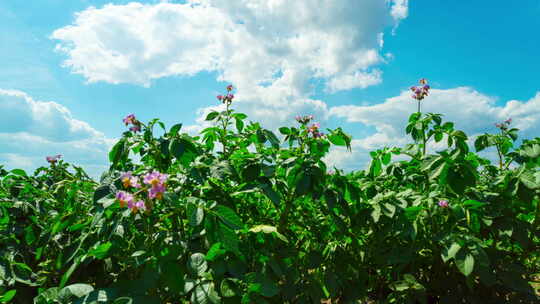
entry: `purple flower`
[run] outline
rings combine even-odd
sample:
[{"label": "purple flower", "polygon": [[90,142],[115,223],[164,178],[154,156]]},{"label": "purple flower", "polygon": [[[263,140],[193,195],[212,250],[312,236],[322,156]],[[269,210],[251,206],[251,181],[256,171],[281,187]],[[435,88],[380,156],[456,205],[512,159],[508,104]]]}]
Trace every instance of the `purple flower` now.
[{"label": "purple flower", "polygon": [[144,176],[144,181],[143,181],[145,184],[154,186],[160,184],[165,183],[167,179],[167,174],[163,174],[159,172],[155,171],[149,173]]},{"label": "purple flower", "polygon": [[163,195],[163,194],[165,191],[165,185],[163,184],[158,184],[160,185],[152,186],[150,189],[148,193],[148,197],[151,199],[157,198],[158,200],[162,199]]},{"label": "purple flower", "polygon": [[442,208],[448,208],[449,206],[449,204],[447,200],[441,200],[438,202],[438,206]]},{"label": "purple flower", "polygon": [[504,121],[504,123],[509,124],[513,121],[511,120],[513,119],[509,118],[508,119]]},{"label": "purple flower", "polygon": [[119,202],[121,208],[125,207],[127,205],[132,204],[134,199],[133,195],[124,191],[120,191],[116,194],[116,198]]},{"label": "purple flower", "polygon": [[307,129],[308,133],[316,133],[320,127],[320,124],[319,123],[315,123],[313,124]]},{"label": "purple flower", "polygon": [[429,93],[430,87],[427,83],[427,79],[422,78],[419,82],[422,86],[414,86],[410,87],[410,89],[413,93],[412,98],[417,100],[419,101],[425,98]]},{"label": "purple flower", "polygon": [[131,186],[131,179],[133,178],[132,173],[133,172],[129,171],[122,174],[120,178],[124,187],[126,188]]},{"label": "purple flower", "polygon": [[144,211],[146,210],[146,206],[143,200],[140,200],[135,202],[131,201],[132,202],[128,203],[128,208],[132,210],[133,213],[135,213],[139,210]]},{"label": "purple flower", "polygon": [[126,188],[131,187],[137,188],[141,188],[141,186],[136,176],[133,176],[131,171],[130,171],[122,174],[120,178],[124,187]]},{"label": "purple flower", "polygon": [[233,90],[233,86],[231,85],[229,85],[226,87],[227,91],[232,91]]},{"label": "purple flower", "polygon": [[59,154],[57,155],[51,156],[47,156],[46,159],[46,161],[50,163],[50,164],[54,164],[63,156]]},{"label": "purple flower", "polygon": [[160,199],[163,197],[163,193],[165,192],[166,186],[167,174],[163,174],[156,171],[154,171],[144,176],[144,181],[143,179],[144,184],[150,185],[151,187],[148,193],[149,198],[151,199],[155,198]]},{"label": "purple flower", "polygon": [[126,116],[123,120],[123,122],[124,122],[126,126],[130,124],[133,124],[136,120],[135,116],[134,114],[130,114]]}]

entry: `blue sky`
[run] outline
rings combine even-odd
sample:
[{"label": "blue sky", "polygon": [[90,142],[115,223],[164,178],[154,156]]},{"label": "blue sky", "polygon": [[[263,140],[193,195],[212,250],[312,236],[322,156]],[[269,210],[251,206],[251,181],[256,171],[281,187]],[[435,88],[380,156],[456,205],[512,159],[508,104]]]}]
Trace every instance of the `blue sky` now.
[{"label": "blue sky", "polygon": [[[232,4],[220,0],[180,1],[141,1],[142,5],[129,1],[53,0],[32,1],[4,0],[0,2],[0,109],[7,119],[0,126],[0,164],[31,169],[44,164],[44,155],[62,153],[68,161],[82,164],[95,176],[106,167],[106,153],[110,145],[124,130],[121,120],[126,114],[134,113],[143,120],[160,117],[168,126],[181,121],[192,133],[205,126],[200,117],[217,104],[215,97],[227,83],[238,86],[238,108],[272,129],[289,122],[295,114],[315,114],[326,127],[341,126],[355,137],[353,154],[336,149],[327,160],[339,167],[360,168],[367,161],[366,152],[385,145],[403,144],[402,124],[415,105],[408,97],[407,88],[423,76],[431,81],[433,95],[425,101],[427,109],[442,113],[473,135],[488,131],[493,123],[508,116],[516,117],[518,126],[530,137],[540,132],[539,60],[540,42],[540,1],[469,1],[465,5],[450,1],[367,0],[362,5],[347,1],[321,1],[299,0],[291,7],[282,1],[239,0]],[[29,139],[43,143],[28,146]],[[208,18],[204,25],[198,24],[200,19]],[[44,108],[49,109],[46,115],[39,115]]]}]

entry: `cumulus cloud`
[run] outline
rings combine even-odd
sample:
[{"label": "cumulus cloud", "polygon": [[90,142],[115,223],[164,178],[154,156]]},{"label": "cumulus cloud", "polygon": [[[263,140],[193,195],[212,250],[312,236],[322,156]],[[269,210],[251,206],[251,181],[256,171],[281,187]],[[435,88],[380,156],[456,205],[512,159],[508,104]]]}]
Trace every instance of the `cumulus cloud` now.
[{"label": "cumulus cloud", "polygon": [[77,14],[74,24],[54,31],[52,38],[59,40],[58,49],[69,55],[64,64],[87,78],[89,82],[103,81],[111,83],[133,83],[149,85],[152,79],[175,75],[192,75],[201,71],[218,71],[223,79],[241,86],[258,85],[264,82],[279,80],[274,76],[277,71],[289,70],[295,73],[306,71],[327,80],[348,75],[353,76],[368,73],[365,69],[380,62],[379,50],[382,43],[382,33],[385,28],[406,17],[407,2],[400,0],[388,2],[377,0],[356,1],[334,0],[301,0],[292,2],[280,0],[241,0],[237,1],[209,0],[191,0],[184,4],[167,3],[151,4],[130,3],[126,5],[107,5],[100,9],[92,7]]},{"label": "cumulus cloud", "polygon": [[45,155],[61,154],[69,161],[79,164],[91,169],[95,177],[107,166],[107,153],[112,142],[101,133],[93,128],[87,123],[73,118],[69,110],[56,102],[36,101],[22,91],[4,90],[0,89],[0,112],[7,113],[0,122],[0,163],[5,163],[11,168],[21,168],[29,170],[46,164],[44,159]]},{"label": "cumulus cloud", "polygon": [[[513,121],[513,126],[521,130],[520,135],[524,138],[534,138],[540,134],[540,92],[527,101],[510,100],[502,105],[498,105],[495,98],[483,94],[468,87],[459,87],[454,89],[432,90],[430,96],[422,101],[422,112],[443,113],[443,121],[451,121],[455,123],[455,128],[465,131],[472,138],[486,132],[494,132],[495,128],[493,124],[511,117]],[[348,122],[357,123],[376,128],[375,133],[367,137],[353,140],[353,153],[347,153],[342,149],[334,149],[327,158],[330,163],[345,167],[364,168],[369,160],[368,152],[386,146],[402,146],[410,141],[404,130],[410,114],[416,111],[416,103],[410,96],[410,91],[405,91],[401,95],[387,99],[380,104],[361,106],[351,105],[332,107],[329,111],[331,116],[344,118]],[[428,148],[433,152],[442,145],[432,145]],[[485,157],[493,158],[489,153]]]},{"label": "cumulus cloud", "polygon": [[[305,110],[326,118],[326,104],[319,100],[310,99],[314,92],[313,79],[322,83],[328,92],[367,87],[381,82],[382,72],[375,67],[385,61],[380,53],[383,42],[383,33],[386,28],[396,26],[398,21],[406,17],[407,2],[402,0],[383,1],[379,0],[350,1],[342,0],[301,0],[295,1],[273,0],[190,0],[182,4],[165,2],[154,4],[131,3],[124,5],[106,5],[101,8],[91,7],[76,14],[74,24],[55,30],[50,37],[59,41],[57,49],[67,55],[64,65],[75,73],[83,75],[88,82],[129,83],[150,86],[154,79],[175,75],[190,76],[203,71],[217,72],[218,80],[233,83],[238,90],[234,106],[245,112],[253,119],[262,120],[266,127],[273,128]],[[201,129],[200,125],[191,128]]]}]

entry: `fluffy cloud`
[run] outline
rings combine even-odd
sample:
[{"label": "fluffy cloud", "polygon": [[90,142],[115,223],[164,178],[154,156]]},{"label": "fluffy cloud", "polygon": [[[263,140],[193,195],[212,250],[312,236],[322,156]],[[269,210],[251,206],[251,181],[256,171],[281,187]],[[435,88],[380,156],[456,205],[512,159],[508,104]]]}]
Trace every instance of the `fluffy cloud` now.
[{"label": "fluffy cloud", "polygon": [[[276,81],[281,77],[274,77],[278,71],[298,74],[305,71],[327,80],[346,77],[365,78],[369,67],[381,61],[379,50],[382,44],[382,31],[407,16],[407,1],[399,0],[389,1],[301,0],[292,2],[280,0],[241,0],[232,2],[220,0],[191,0],[184,4],[163,3],[148,5],[133,3],[125,5],[107,5],[100,9],[92,7],[77,14],[74,24],[57,30],[52,34],[52,38],[60,40],[57,48],[68,55],[65,65],[87,78],[89,82],[103,81],[111,83],[134,83],[149,85],[152,79],[174,75],[192,75],[201,71],[219,71],[222,78],[246,89],[250,86]],[[351,86],[365,86],[367,81],[355,81]]]},{"label": "fluffy cloud", "polygon": [[[464,131],[472,137],[488,132],[496,131],[493,124],[511,117],[513,118],[513,126],[521,130],[520,135],[526,138],[534,138],[540,134],[540,92],[535,96],[527,101],[520,101],[512,100],[498,106],[495,99],[478,92],[468,87],[461,87],[453,89],[437,90],[432,90],[430,96],[422,101],[422,112],[442,113],[444,121],[453,121],[456,128]],[[410,96],[410,91],[405,91],[401,95],[387,99],[379,104],[364,106],[347,105],[330,108],[330,115],[343,118],[348,122],[358,123],[376,128],[376,132],[368,137],[353,140],[353,153],[348,153],[341,149],[336,149],[326,158],[331,164],[335,164],[339,167],[364,168],[369,160],[368,152],[386,146],[402,146],[410,141],[404,131],[409,115],[416,111],[416,103]],[[433,145],[428,147],[433,151],[440,147]],[[494,158],[489,152],[485,157]]]},{"label": "fluffy cloud", "polygon": [[57,49],[67,55],[64,65],[75,73],[83,75],[88,82],[131,83],[149,86],[153,79],[175,75],[190,76],[203,71],[214,71],[218,73],[218,80],[233,83],[238,90],[234,107],[245,112],[254,120],[261,120],[266,127],[272,128],[307,109],[320,117],[327,117],[326,106],[322,101],[311,99],[314,79],[324,84],[328,93],[380,84],[382,76],[376,65],[384,62],[381,50],[385,28],[394,26],[407,15],[407,1],[399,0],[386,1],[376,0],[353,1],[339,0],[300,0],[296,1],[272,0],[189,0],[183,4],[166,3],[150,4],[132,3],[125,5],[107,5],[101,8],[91,7],[77,14],[73,24],[54,31],[51,37],[59,41]]},{"label": "fluffy cloud", "polygon": [[107,152],[111,144],[111,140],[85,122],[73,118],[69,110],[60,104],[53,102],[36,101],[23,92],[0,89],[0,112],[9,114],[0,121],[0,163],[6,163],[11,168],[21,168],[29,170],[45,164],[44,155],[61,154],[68,160],[83,166],[91,171],[92,176],[97,176],[107,165]]}]

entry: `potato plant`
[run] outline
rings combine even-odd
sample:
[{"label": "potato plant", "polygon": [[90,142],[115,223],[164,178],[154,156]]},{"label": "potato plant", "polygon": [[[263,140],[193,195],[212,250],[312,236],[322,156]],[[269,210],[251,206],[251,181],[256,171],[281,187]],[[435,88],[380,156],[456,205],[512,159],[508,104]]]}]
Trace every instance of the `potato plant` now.
[{"label": "potato plant", "polygon": [[[109,152],[110,169],[94,182],[81,168],[65,163],[59,155],[46,158],[50,165],[38,169],[31,175],[20,169],[0,172],[0,303],[48,304],[61,303],[323,303],[407,303],[539,303],[540,299],[534,288],[540,268],[540,137],[517,144],[518,132],[508,120],[497,125],[498,133],[480,135],[473,144],[476,152],[489,148],[497,150],[499,162],[495,165],[470,149],[467,135],[437,114],[420,112],[420,102],[430,91],[424,79],[420,87],[411,87],[419,109],[411,114],[405,131],[413,141],[404,147],[389,147],[371,152],[372,160],[367,170],[348,172],[328,168],[323,159],[333,145],[351,148],[351,137],[340,128],[322,131],[312,116],[298,116],[292,125],[279,127],[279,136],[232,109],[233,87],[218,97],[225,109],[209,113],[205,119],[214,124],[194,137],[182,132],[181,123],[168,128],[157,118],[145,124],[130,114],[123,121],[129,128]],[[426,146],[431,142],[445,143],[445,148],[429,154]]]}]

